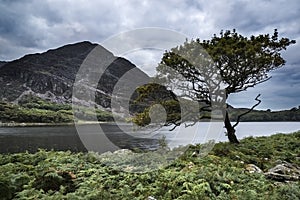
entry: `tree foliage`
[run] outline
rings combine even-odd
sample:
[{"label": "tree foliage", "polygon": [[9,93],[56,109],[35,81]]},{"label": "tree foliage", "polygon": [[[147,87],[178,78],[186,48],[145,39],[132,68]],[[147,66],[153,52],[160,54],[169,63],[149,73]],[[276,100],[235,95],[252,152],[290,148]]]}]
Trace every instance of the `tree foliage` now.
[{"label": "tree foliage", "polygon": [[238,34],[234,29],[232,32],[228,30],[224,32],[221,32],[219,37],[215,35],[211,40],[205,40],[201,42],[198,38],[195,42],[200,43],[216,63],[217,68],[219,69],[223,80],[227,85],[226,89],[227,95],[245,90],[269,79],[268,72],[283,66],[285,62],[281,55],[281,51],[285,49],[290,45],[295,43],[295,40],[291,40],[287,38],[283,38],[279,39],[277,28],[271,37],[269,34],[247,37]]},{"label": "tree foliage", "polygon": [[[281,54],[281,50],[286,50],[288,46],[296,42],[287,38],[279,38],[277,30],[275,28],[273,35],[267,34],[261,34],[257,36],[247,37],[237,33],[234,28],[233,31],[228,30],[224,32],[222,30],[219,36],[215,35],[209,40],[202,40],[198,39],[189,41],[187,39],[184,44],[165,52],[157,69],[157,75],[155,79],[168,84],[168,89],[179,91],[179,97],[188,98],[201,104],[199,112],[207,111],[207,106],[212,107],[214,103],[225,104],[229,94],[240,92],[270,79],[269,72],[284,66],[285,61]],[[234,126],[231,125],[226,107],[223,111],[225,125],[230,142],[238,143],[235,133]],[[173,124],[177,125],[183,122],[182,119]],[[200,114],[197,120],[202,119]],[[258,95],[256,99],[259,103]]]},{"label": "tree foliage", "polygon": [[[281,51],[285,49],[290,45],[296,42],[287,38],[283,38],[279,39],[277,30],[275,29],[274,33],[271,37],[269,34],[248,37],[238,34],[235,30],[231,31],[220,32],[220,36],[214,35],[211,40],[201,40],[199,39],[187,41],[182,45],[174,48],[164,54],[161,63],[157,69],[159,77],[170,72],[166,71],[166,66],[178,72],[194,84],[199,84],[208,73],[203,70],[203,66],[194,66],[196,65],[203,65],[203,58],[207,57],[211,57],[214,62],[214,67],[217,68],[226,87],[226,91],[227,95],[245,90],[269,79],[269,72],[283,66],[285,62],[281,55]],[[204,52],[199,48],[199,44],[208,53],[203,56]],[[175,77],[168,76],[169,79],[174,79]],[[213,66],[206,66],[205,70]],[[198,92],[196,87],[193,89]],[[190,60],[194,60],[192,64]],[[203,91],[199,91],[199,93],[203,93]],[[197,60],[198,57],[202,60]]]},{"label": "tree foliage", "polygon": [[[135,111],[135,116],[132,120],[134,123],[140,126],[144,126],[149,124],[152,122],[153,124],[153,118],[158,118],[162,117],[158,115],[162,114],[154,111],[153,107],[158,104],[163,106],[166,113],[168,113],[166,117],[166,123],[170,124],[174,124],[178,121],[180,110],[180,106],[176,96],[173,92],[167,90],[164,86],[154,83],[150,83],[136,89],[138,95],[134,102],[130,106],[130,110]],[[160,120],[155,120],[158,121]]]}]

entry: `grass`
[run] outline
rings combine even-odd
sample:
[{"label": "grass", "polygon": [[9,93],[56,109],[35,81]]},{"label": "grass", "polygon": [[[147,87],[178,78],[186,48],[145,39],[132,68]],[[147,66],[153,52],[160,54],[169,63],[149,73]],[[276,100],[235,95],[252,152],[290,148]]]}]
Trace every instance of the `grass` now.
[{"label": "grass", "polygon": [[[300,166],[300,132],[289,134],[279,134],[268,137],[248,138],[242,140],[240,145],[232,145],[228,143],[218,143],[208,155],[203,157],[194,156],[194,152],[198,151],[201,147],[200,145],[190,146],[184,154],[167,166],[154,171],[143,173],[133,173],[121,171],[105,162],[96,153],[77,153],[57,151],[47,151],[41,150],[34,154],[27,153],[7,154],[0,155],[0,199],[129,199],[146,199],[151,196],[157,199],[187,199],[191,200],[204,199],[282,199],[300,199],[300,182],[279,183],[266,178],[263,174],[249,173],[245,170],[246,164],[254,164],[258,166],[264,171],[275,166],[277,160],[283,160]],[[127,157],[121,157],[122,162],[126,162]]]}]

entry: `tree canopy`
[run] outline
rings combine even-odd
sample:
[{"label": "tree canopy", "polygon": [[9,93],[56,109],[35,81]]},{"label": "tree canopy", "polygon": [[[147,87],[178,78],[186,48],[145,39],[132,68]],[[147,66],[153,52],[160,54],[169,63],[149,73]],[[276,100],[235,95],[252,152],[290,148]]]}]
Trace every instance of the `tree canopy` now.
[{"label": "tree canopy", "polygon": [[[277,29],[275,29],[273,35],[267,34],[263,34],[247,37],[237,33],[235,29],[231,30],[221,31],[219,36],[215,35],[209,40],[187,40],[184,44],[165,52],[157,69],[157,75],[155,79],[168,84],[167,90],[176,91],[181,91],[179,97],[188,97],[192,100],[207,105],[201,106],[199,111],[207,106],[211,106],[218,100],[226,104],[226,100],[230,94],[240,92],[270,79],[269,72],[285,65],[285,61],[281,54],[282,51],[287,49],[287,47],[297,41],[286,38],[280,38]],[[230,142],[238,143],[235,133],[234,126],[231,125],[226,107],[223,112],[225,126]],[[173,124],[177,125],[183,122],[182,119]],[[145,90],[141,93],[145,98]],[[256,99],[260,104],[259,95]],[[222,87],[224,94],[222,97]],[[221,100],[216,98],[221,96]],[[154,92],[148,92],[149,95]],[[143,97],[138,100],[142,101]]]},{"label": "tree canopy", "polygon": [[[291,40],[287,38],[283,38],[279,39],[277,29],[275,29],[273,35],[267,34],[255,36],[247,37],[237,33],[234,28],[233,32],[229,30],[225,31],[226,32],[221,31],[220,36],[214,35],[211,40],[201,40],[199,39],[187,41],[182,45],[174,48],[170,51],[164,54],[161,63],[157,69],[159,75],[166,73],[163,68],[167,66],[192,79],[197,80],[202,76],[204,76],[204,73],[200,73],[199,66],[191,66],[186,59],[180,59],[177,57],[189,57],[193,56],[194,60],[198,55],[200,50],[198,46],[201,45],[206,52],[211,57],[223,80],[226,85],[226,90],[227,94],[236,93],[245,90],[269,79],[270,78],[268,72],[281,67],[285,64],[285,61],[281,55],[281,51],[285,49],[290,45],[295,43],[295,40]],[[201,63],[196,60],[196,64]]]}]

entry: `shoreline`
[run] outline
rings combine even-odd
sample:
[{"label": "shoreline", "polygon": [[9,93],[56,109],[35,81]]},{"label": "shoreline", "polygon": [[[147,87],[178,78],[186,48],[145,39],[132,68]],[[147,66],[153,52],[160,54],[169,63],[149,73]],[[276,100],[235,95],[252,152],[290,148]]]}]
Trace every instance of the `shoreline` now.
[{"label": "shoreline", "polygon": [[[75,126],[75,124],[80,125],[86,125],[105,124],[111,124],[115,122],[113,121],[79,121],[75,123],[76,122],[58,123],[43,123],[31,122],[29,123],[25,122],[19,123],[21,122],[1,122],[0,120],[0,128],[3,127],[7,128],[8,127],[35,127],[54,126]],[[240,123],[263,122],[261,123],[268,122],[277,122],[275,123],[285,122],[283,123],[289,122],[291,123],[296,122],[296,123],[300,122],[300,121],[246,121]],[[124,123],[126,123],[125,121]],[[233,121],[232,123],[234,123]]]},{"label": "shoreline", "polygon": [[0,122],[0,128],[3,127],[32,127],[49,126],[75,126],[75,124],[82,125],[86,125],[101,124],[108,123],[106,124],[113,123],[113,121],[80,121],[78,122],[58,123],[23,123],[11,123],[13,122],[8,123],[4,122]]}]

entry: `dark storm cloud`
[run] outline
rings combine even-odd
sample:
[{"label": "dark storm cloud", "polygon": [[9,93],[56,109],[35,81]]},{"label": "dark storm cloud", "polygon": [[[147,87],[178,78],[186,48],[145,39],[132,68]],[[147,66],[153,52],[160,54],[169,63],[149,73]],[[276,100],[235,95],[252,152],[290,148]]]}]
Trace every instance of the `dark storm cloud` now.
[{"label": "dark storm cloud", "polygon": [[18,45],[24,47],[33,48],[38,47],[42,45],[42,41],[47,37],[45,27],[50,27],[58,23],[62,23],[62,17],[56,14],[56,11],[51,8],[46,2],[40,1],[6,1],[0,4],[0,11],[1,9],[0,18],[0,34],[2,38],[8,40],[13,44]]},{"label": "dark storm cloud", "polygon": [[[0,5],[0,46],[2,47],[0,50],[0,59],[6,58],[7,60],[14,59],[26,53],[31,53],[37,51],[44,46],[44,41],[47,36],[46,32],[43,25],[50,25],[58,22],[59,18],[49,9],[48,9],[46,5],[38,4],[34,1],[2,1]],[[43,13],[43,15],[39,15],[39,13]],[[32,6],[37,4],[37,7]]]},{"label": "dark storm cloud", "polygon": [[232,95],[229,99],[229,102],[237,107],[250,107],[256,103],[254,99],[260,93],[262,102],[258,108],[261,109],[267,109],[269,108],[273,110],[288,109],[294,107],[298,107],[300,104],[300,63],[292,65],[287,65],[269,74],[273,77],[268,81],[254,87],[255,88],[250,88],[245,92],[240,93]]},{"label": "dark storm cloud", "polygon": [[[0,8],[0,46],[7,48],[4,50],[0,50],[0,60],[6,60],[15,59],[25,54],[39,51],[43,51],[49,48],[53,48],[68,43],[84,40],[101,40],[115,33],[114,31],[122,31],[118,27],[118,20],[117,9],[113,10],[109,10],[111,3],[107,3],[99,1],[96,5],[94,4],[90,5],[83,1],[70,2],[64,1],[43,1],[34,0],[30,1],[1,1]],[[16,47],[20,50],[15,51]]]},{"label": "dark storm cloud", "polygon": [[283,24],[291,23],[299,19],[299,5],[297,1],[290,1],[288,2],[280,0],[271,1],[267,0],[260,1],[237,1],[232,5],[231,9],[231,13],[227,20],[229,24],[232,23],[236,25],[236,28],[241,29],[244,31],[251,32],[263,29],[267,27],[274,27],[281,26],[283,22]]},{"label": "dark storm cloud", "polygon": [[[35,49],[43,50],[70,42],[75,42],[81,40],[87,40],[100,41],[114,34],[135,28],[152,26],[167,28],[179,31],[194,38],[199,37],[205,39],[209,39],[213,33],[217,33],[222,29],[227,29],[236,28],[244,34],[254,34],[264,32],[272,32],[274,28],[278,28],[280,32],[289,37],[295,36],[299,36],[300,32],[298,23],[300,10],[297,0],[286,2],[281,0],[269,1],[213,1],[213,2],[189,0],[184,1],[174,0],[158,1],[160,0],[146,1],[140,1],[136,0],[128,1],[84,1],[80,0],[76,1],[43,0],[7,1],[2,0],[0,6],[0,42],[9,44],[23,48],[28,48],[28,52],[32,52]],[[20,56],[17,52],[15,55],[2,53],[0,59],[12,59]]]},{"label": "dark storm cloud", "polygon": [[8,6],[10,6],[13,4],[11,3],[7,3],[9,4],[1,4],[0,7],[1,11],[0,16],[0,33],[2,37],[2,39],[7,39],[5,40],[11,41],[16,45],[18,45],[28,47],[37,46],[31,41],[35,41],[34,40],[29,33],[28,20],[29,16],[24,16],[21,12],[20,14],[21,8],[20,10],[16,4],[16,9],[12,9]]},{"label": "dark storm cloud", "polygon": [[215,9],[215,12],[212,12],[211,17],[214,18],[214,22],[216,27],[220,27],[220,29],[230,29],[234,28],[246,35],[264,33],[272,33],[276,27],[279,31],[279,32],[286,36],[290,37],[299,36],[299,19],[300,7],[298,1],[290,1],[288,2],[280,0],[268,1],[263,0],[259,1],[249,1],[227,1],[220,5],[214,5]]},{"label": "dark storm cloud", "polygon": [[300,61],[300,30],[299,32],[299,36],[294,38],[293,36],[291,39],[295,39],[297,43],[289,47],[288,48],[285,52],[282,53],[282,55],[286,61],[286,64],[289,65],[299,65]]}]

